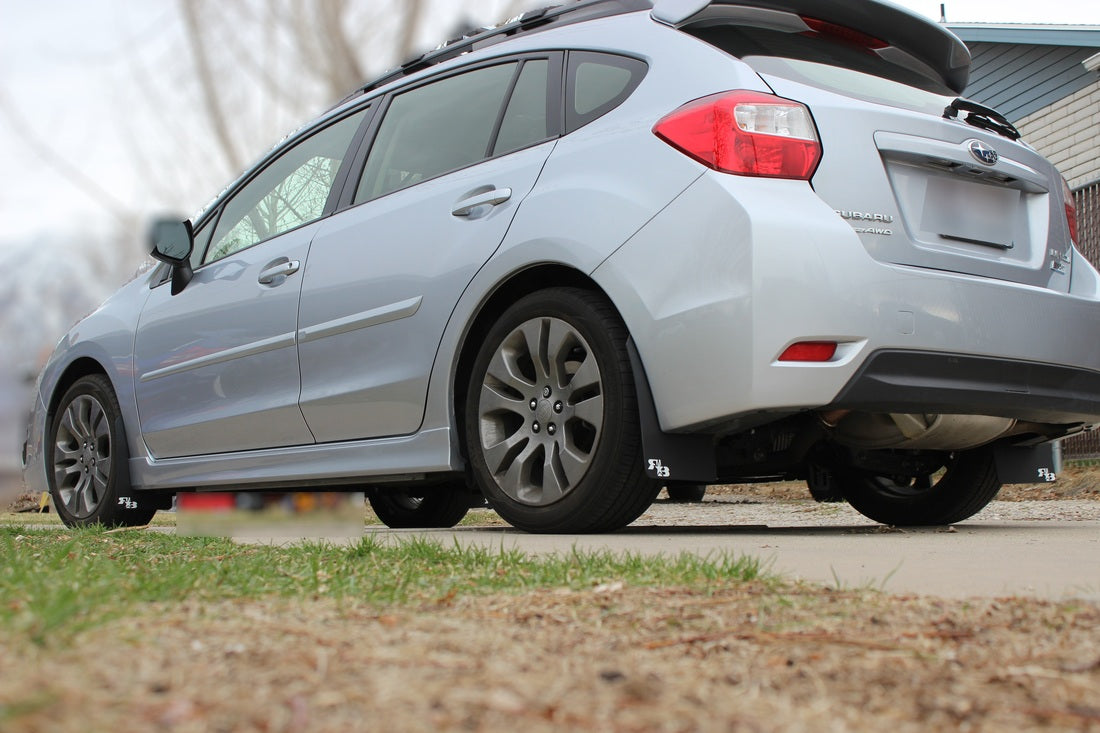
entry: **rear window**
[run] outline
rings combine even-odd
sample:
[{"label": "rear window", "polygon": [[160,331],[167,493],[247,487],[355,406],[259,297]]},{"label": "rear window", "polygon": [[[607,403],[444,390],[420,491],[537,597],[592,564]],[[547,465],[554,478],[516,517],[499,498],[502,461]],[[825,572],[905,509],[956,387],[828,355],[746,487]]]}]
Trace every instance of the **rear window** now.
[{"label": "rear window", "polygon": [[[886,58],[870,48],[837,37],[732,25],[728,24],[701,28],[684,28],[686,32],[749,64],[759,71],[766,70],[757,66],[770,66],[765,59],[774,58],[832,67],[875,77],[936,95],[949,95],[952,99],[956,96],[939,81],[916,70],[920,63],[897,49],[885,49],[883,53],[894,55],[894,59]],[[857,89],[837,88],[836,91],[858,91],[859,82],[854,74],[835,77],[843,84],[857,84]],[[782,71],[789,68],[810,68],[803,65],[796,64],[768,69],[768,73],[785,76]],[[809,82],[819,86],[829,86],[826,79]],[[810,81],[804,78],[798,81]]]}]

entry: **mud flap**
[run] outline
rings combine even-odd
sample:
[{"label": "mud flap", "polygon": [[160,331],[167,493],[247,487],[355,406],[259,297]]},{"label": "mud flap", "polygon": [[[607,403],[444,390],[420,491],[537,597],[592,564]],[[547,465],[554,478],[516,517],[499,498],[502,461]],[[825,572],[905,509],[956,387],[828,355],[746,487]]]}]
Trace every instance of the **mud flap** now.
[{"label": "mud flap", "polygon": [[628,339],[627,346],[633,372],[637,394],[643,451],[647,476],[662,482],[674,481],[679,482],[711,484],[717,481],[716,455],[713,436],[702,434],[671,434],[663,432],[660,427],[650,386],[633,339]]},{"label": "mud flap", "polygon": [[1035,446],[1022,447],[1012,446],[997,446],[993,452],[998,479],[1004,484],[1029,484],[1055,481],[1062,467],[1061,444],[1055,441]]}]

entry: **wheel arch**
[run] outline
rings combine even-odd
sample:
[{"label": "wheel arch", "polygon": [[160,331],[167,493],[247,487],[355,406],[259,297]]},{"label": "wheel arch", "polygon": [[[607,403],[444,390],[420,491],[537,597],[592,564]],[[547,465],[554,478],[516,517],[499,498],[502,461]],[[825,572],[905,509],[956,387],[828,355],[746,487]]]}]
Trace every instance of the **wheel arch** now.
[{"label": "wheel arch", "polygon": [[467,454],[466,438],[461,427],[464,423],[465,404],[470,376],[479,346],[491,327],[505,310],[524,296],[537,291],[557,287],[575,287],[591,291],[603,297],[622,319],[621,314],[607,293],[593,280],[582,272],[572,267],[556,263],[543,263],[515,272],[500,282],[476,310],[464,331],[452,375],[452,407],[458,429],[459,446],[464,458]]},{"label": "wheel arch", "polygon": [[78,358],[66,367],[55,383],[47,405],[47,419],[51,419],[55,413],[62,396],[74,383],[83,377],[98,374],[105,377],[114,385],[106,368],[94,358],[85,356]]}]

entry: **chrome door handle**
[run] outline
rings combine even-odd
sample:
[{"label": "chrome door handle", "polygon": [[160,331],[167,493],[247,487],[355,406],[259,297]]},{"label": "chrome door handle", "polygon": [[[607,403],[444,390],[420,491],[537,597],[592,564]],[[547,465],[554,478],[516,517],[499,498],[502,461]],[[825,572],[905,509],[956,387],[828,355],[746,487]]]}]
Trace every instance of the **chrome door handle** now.
[{"label": "chrome door handle", "polygon": [[259,284],[272,284],[280,277],[288,276],[297,272],[300,268],[300,261],[294,260],[285,260],[270,265],[260,272],[258,279]]},{"label": "chrome door handle", "polygon": [[510,188],[503,188],[476,195],[458,202],[452,210],[452,215],[459,217],[465,217],[470,215],[473,210],[481,206],[487,205],[494,206],[501,204],[507,201],[511,198],[512,192]]}]

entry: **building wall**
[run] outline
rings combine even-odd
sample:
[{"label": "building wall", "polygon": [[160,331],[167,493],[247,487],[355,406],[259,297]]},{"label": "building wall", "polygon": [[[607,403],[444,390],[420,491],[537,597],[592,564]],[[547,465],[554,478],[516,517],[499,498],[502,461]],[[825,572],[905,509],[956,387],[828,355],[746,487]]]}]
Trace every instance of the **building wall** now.
[{"label": "building wall", "polygon": [[1084,88],[1040,110],[1028,115],[1015,124],[1025,140],[1053,162],[1067,180],[1072,190],[1100,180],[1100,79]]}]

